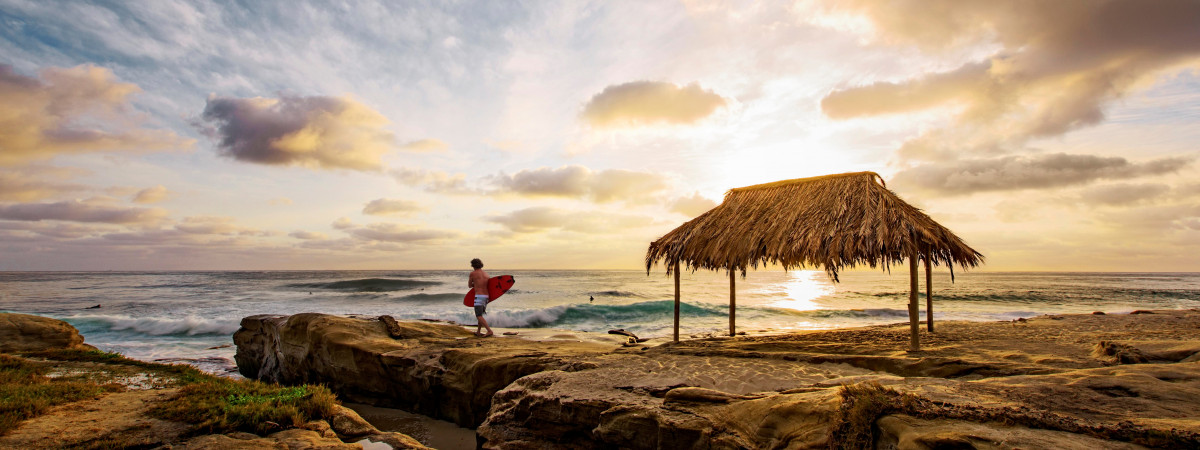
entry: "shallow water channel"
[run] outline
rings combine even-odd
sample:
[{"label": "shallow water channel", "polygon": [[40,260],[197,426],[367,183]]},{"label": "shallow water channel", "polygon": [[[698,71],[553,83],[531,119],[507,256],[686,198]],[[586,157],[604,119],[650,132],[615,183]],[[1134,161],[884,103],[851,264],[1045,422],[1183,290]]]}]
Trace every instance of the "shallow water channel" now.
[{"label": "shallow water channel", "polygon": [[366,420],[382,431],[399,432],[410,436],[425,445],[440,450],[471,450],[476,448],[476,435],[474,430],[460,427],[453,423],[403,411],[398,409],[377,407],[369,405],[353,403],[344,403],[345,406],[355,411]]}]

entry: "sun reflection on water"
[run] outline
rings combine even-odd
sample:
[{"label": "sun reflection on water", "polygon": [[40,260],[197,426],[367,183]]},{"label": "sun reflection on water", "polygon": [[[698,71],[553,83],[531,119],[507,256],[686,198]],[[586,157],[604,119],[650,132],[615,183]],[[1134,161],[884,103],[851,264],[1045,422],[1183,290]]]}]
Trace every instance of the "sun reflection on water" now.
[{"label": "sun reflection on water", "polygon": [[834,294],[835,288],[832,283],[824,273],[819,271],[790,271],[790,279],[783,287],[788,299],[775,302],[774,306],[802,311],[824,309],[826,307],[814,302],[819,298]]}]

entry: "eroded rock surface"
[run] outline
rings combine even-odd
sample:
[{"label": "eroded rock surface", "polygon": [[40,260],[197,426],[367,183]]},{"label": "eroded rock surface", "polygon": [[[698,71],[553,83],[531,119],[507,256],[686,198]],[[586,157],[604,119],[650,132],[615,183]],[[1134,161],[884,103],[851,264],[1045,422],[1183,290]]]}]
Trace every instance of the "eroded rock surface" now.
[{"label": "eroded rock surface", "polygon": [[0,353],[12,353],[27,352],[56,349],[93,348],[84,344],[84,339],[74,327],[67,323],[60,320],[32,315],[12,313],[0,313]]},{"label": "eroded rock surface", "polygon": [[[907,324],[782,335],[703,339],[645,347],[558,342],[552,344],[513,338],[476,339],[459,326],[401,321],[402,337],[391,339],[380,322],[309,314],[286,317],[247,317],[237,335],[239,365],[245,375],[285,382],[322,382],[355,401],[407,409],[474,427],[490,448],[826,448],[856,426],[881,448],[1093,448],[1186,447],[1200,444],[1200,311],[1158,311],[1145,315],[1090,315],[1031,318],[1019,324],[940,322],[938,334],[923,333],[923,352],[907,353]],[[843,386],[875,386],[881,397],[862,401],[875,409],[866,425],[855,424]],[[1119,353],[1142,355],[1142,359],[1113,357]]]}]

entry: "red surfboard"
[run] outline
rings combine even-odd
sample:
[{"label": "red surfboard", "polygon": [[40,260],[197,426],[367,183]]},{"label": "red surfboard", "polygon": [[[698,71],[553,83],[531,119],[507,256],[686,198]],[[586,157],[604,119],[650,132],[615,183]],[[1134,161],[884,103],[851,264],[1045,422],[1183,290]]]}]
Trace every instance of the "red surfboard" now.
[{"label": "red surfboard", "polygon": [[[487,286],[489,302],[494,301],[508,291],[515,283],[514,277],[510,275],[500,275],[502,276],[493,277],[488,280]],[[476,290],[473,287],[466,295],[464,299],[464,305],[470,307],[474,307],[474,302]]]}]

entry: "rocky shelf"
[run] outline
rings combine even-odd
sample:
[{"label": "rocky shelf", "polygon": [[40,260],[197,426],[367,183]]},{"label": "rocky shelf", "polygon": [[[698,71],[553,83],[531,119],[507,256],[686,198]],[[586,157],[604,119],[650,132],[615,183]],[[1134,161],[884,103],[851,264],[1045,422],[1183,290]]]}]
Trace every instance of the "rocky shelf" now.
[{"label": "rocky shelf", "polygon": [[1085,449],[1200,446],[1200,310],[1132,314],[1044,316],[1013,323],[943,322],[936,333],[923,332],[924,351],[905,352],[908,324],[773,335],[698,339],[658,345],[623,345],[585,340],[533,340],[514,337],[476,338],[460,325],[425,322],[399,322],[390,335],[381,320],[316,314],[246,317],[234,338],[238,367],[246,377],[283,383],[323,383],[347,400],[408,410],[475,428],[487,448],[822,448],[832,447],[987,448],[1007,447]]}]

